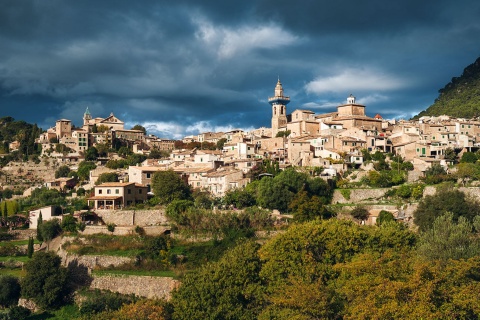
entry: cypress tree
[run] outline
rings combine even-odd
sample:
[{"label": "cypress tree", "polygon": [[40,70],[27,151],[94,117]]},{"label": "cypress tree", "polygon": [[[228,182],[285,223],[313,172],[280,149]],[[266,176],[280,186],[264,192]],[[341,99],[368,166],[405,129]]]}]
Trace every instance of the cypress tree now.
[{"label": "cypress tree", "polygon": [[3,216],[3,218],[5,222],[6,223],[8,215],[7,204],[5,200],[2,203],[2,211],[1,209]]},{"label": "cypress tree", "polygon": [[29,237],[27,252],[28,257],[31,258],[33,254],[34,250],[34,241],[33,237]]},{"label": "cypress tree", "polygon": [[41,226],[43,222],[42,214],[41,211],[40,211],[37,223],[37,240],[43,242],[43,238],[40,229],[41,231]]}]

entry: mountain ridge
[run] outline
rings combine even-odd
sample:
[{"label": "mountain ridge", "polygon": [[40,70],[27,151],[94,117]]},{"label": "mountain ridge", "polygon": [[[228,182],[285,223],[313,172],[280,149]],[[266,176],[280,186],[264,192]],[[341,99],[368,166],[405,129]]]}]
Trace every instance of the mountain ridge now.
[{"label": "mountain ridge", "polygon": [[439,95],[431,106],[414,117],[415,120],[423,116],[434,116],[447,115],[459,118],[474,118],[480,116],[480,56],[476,61],[465,68],[461,76],[457,77],[453,77],[451,81],[439,90]]}]

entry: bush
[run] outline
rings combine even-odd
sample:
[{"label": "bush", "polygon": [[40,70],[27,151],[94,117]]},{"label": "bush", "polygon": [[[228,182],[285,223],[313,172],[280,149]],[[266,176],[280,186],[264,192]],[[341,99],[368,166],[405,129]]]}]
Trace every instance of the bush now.
[{"label": "bush", "polygon": [[358,206],[354,208],[350,213],[354,218],[362,221],[367,219],[369,216],[369,212],[366,208],[359,206]]},{"label": "bush", "polygon": [[57,308],[68,302],[70,295],[70,289],[68,285],[68,273],[67,269],[61,266],[61,258],[53,252],[43,252],[39,251],[34,254],[31,260],[25,264],[26,274],[21,283],[21,291],[23,297],[31,299],[39,306],[44,309],[50,309]]},{"label": "bush", "polygon": [[107,291],[101,291],[97,289],[90,295],[87,298],[80,306],[80,313],[84,315],[93,315],[105,311],[114,311],[120,309],[123,305],[132,303],[136,301],[136,299],[133,295],[129,296],[123,295],[118,293],[114,293]]},{"label": "bush", "polygon": [[17,304],[19,299],[21,290],[19,281],[16,277],[9,275],[0,275],[0,305],[4,307],[9,307]]}]

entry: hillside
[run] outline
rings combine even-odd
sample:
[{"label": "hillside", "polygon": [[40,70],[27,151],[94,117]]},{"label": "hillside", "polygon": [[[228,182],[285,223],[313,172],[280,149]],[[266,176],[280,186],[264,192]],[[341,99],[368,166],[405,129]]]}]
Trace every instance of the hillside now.
[{"label": "hillside", "polygon": [[439,90],[439,96],[431,106],[417,115],[415,119],[424,116],[431,116],[446,115],[463,118],[471,118],[480,116],[480,57],[475,62],[464,69],[463,74],[459,77],[453,77],[451,81],[443,88]]}]

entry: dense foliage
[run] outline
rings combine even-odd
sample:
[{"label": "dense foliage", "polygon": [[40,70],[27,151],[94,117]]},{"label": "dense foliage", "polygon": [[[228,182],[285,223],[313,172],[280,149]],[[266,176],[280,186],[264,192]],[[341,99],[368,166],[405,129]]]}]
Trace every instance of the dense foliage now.
[{"label": "dense foliage", "polygon": [[[0,165],[2,166],[6,165],[9,161],[16,160],[28,160],[30,159],[38,161],[38,156],[41,150],[35,142],[42,131],[36,124],[30,124],[23,121],[16,121],[11,117],[0,118],[0,142],[0,154],[6,154],[0,158]],[[20,144],[18,150],[10,152],[8,144],[17,140]]]},{"label": "dense foliage", "polygon": [[461,76],[459,77],[453,77],[451,81],[443,88],[439,90],[439,96],[431,106],[416,116],[416,118],[424,116],[429,116],[449,115],[454,117],[467,118],[472,118],[480,115],[480,57],[474,63],[465,68]]},{"label": "dense foliage", "polygon": [[416,210],[414,213],[414,221],[421,231],[425,231],[431,228],[436,218],[448,212],[452,213],[454,221],[458,221],[459,217],[463,217],[471,222],[475,216],[480,215],[480,204],[473,200],[468,198],[464,193],[458,190],[446,188],[440,188],[435,195],[429,195],[425,197],[420,201]]},{"label": "dense foliage", "polygon": [[70,297],[70,293],[68,285],[68,274],[67,269],[61,266],[61,258],[52,252],[43,252],[39,251],[34,254],[31,260],[25,264],[26,276],[22,279],[21,288],[21,292],[23,297],[32,299],[36,304],[45,309],[57,308],[64,304]]},{"label": "dense foliage", "polygon": [[191,198],[191,190],[188,184],[183,181],[179,176],[179,175],[172,170],[165,171],[159,171],[154,174],[152,178],[152,189],[155,195],[158,199],[161,204],[167,204],[175,200],[185,200]]}]

